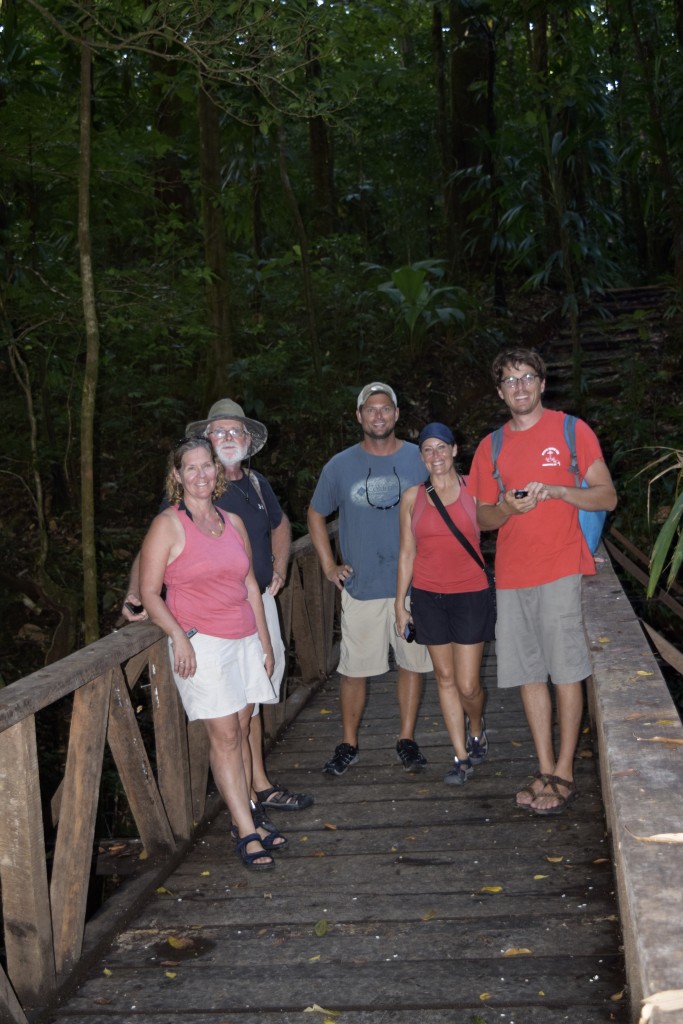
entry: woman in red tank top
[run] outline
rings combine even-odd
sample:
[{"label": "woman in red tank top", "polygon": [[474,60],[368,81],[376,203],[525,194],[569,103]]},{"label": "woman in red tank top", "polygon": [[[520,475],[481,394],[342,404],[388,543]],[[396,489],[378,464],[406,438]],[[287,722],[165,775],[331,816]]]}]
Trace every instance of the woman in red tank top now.
[{"label": "woman in red tank top", "polygon": [[[430,479],[406,491],[400,502],[400,545],[395,613],[397,633],[404,634],[412,622],[417,642],[427,646],[433,663],[444,721],[454,750],[453,765],[444,777],[444,783],[463,785],[473,773],[473,766],[482,763],[489,752],[483,712],[485,696],[479,681],[484,642],[494,638],[495,608],[481,554],[474,502],[455,468],[456,447],[451,429],[440,423],[430,423],[422,431],[417,442]],[[410,612],[405,604],[410,590]]]}]

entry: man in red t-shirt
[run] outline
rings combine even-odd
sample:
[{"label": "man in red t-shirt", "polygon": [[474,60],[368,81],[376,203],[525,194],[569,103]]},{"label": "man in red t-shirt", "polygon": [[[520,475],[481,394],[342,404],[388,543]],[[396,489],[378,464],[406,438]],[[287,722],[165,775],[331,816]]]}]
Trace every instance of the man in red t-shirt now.
[{"label": "man in red t-shirt", "polygon": [[[468,483],[476,499],[478,524],[482,530],[499,529],[496,548],[497,627],[496,644],[499,688],[519,686],[540,767],[531,782],[517,793],[516,803],[540,815],[560,814],[578,795],[573,778],[573,763],[583,712],[582,682],[591,672],[581,613],[581,577],[595,573],[595,563],[581,532],[577,510],[614,510],[618,499],[596,435],[581,419],[576,422],[576,456],[585,487],[577,487],[564,434],[564,413],[544,409],[542,403],[546,374],[545,363],[534,350],[519,349],[499,353],[491,370],[498,394],[510,410],[511,418],[505,425],[497,466],[504,492],[493,474],[492,436],[488,436],[477,446]],[[555,687],[559,732],[559,750],[556,758],[552,739],[552,705],[548,677]]]}]

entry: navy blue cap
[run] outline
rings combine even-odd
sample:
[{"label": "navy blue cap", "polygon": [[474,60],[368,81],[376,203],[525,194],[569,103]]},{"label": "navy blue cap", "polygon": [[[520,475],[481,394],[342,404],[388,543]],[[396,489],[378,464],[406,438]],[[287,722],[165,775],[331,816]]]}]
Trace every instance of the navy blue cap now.
[{"label": "navy blue cap", "polygon": [[418,446],[421,448],[424,442],[430,438],[437,438],[452,446],[455,442],[454,435],[449,427],[442,423],[436,422],[428,423],[421,431],[418,440]]}]

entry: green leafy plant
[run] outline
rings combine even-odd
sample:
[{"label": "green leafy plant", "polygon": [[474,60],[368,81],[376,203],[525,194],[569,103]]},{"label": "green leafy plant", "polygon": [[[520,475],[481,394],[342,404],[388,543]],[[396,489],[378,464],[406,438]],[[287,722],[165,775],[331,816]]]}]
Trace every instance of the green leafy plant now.
[{"label": "green leafy plant", "polygon": [[443,275],[443,262],[438,260],[424,260],[400,267],[391,273],[391,280],[378,285],[378,290],[397,306],[408,330],[408,344],[411,355],[418,354],[424,343],[429,329],[438,324],[447,327],[454,324],[464,325],[466,317],[463,307],[466,294],[463,289],[452,286],[437,286],[431,281],[440,281]]},{"label": "green leafy plant", "polygon": [[650,496],[652,486],[659,480],[673,472],[676,477],[675,485],[676,497],[661,528],[653,546],[650,562],[650,573],[647,590],[647,598],[652,597],[667,566],[668,561],[667,587],[671,586],[675,580],[683,560],[683,532],[680,527],[683,516],[683,490],[681,486],[683,479],[683,450],[674,448],[661,448],[661,454],[643,469],[643,473],[659,468],[648,484],[648,516],[650,512]]}]

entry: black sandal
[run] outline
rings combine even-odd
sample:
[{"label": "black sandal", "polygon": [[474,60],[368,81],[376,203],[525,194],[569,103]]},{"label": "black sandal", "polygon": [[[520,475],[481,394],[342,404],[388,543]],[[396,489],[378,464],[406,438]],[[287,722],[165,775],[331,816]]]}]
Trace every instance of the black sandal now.
[{"label": "black sandal", "polygon": [[314,803],[314,798],[311,794],[303,793],[293,793],[283,786],[276,784],[267,789],[256,793],[259,801],[264,807],[286,810],[302,810],[310,806]]},{"label": "black sandal", "polygon": [[[275,866],[275,859],[263,849],[249,853],[246,848],[249,843],[254,842],[258,842],[263,845],[263,841],[257,833],[253,833],[239,839],[236,845],[236,850],[246,867],[255,870],[272,870]],[[264,863],[264,858],[267,858]]]}]

